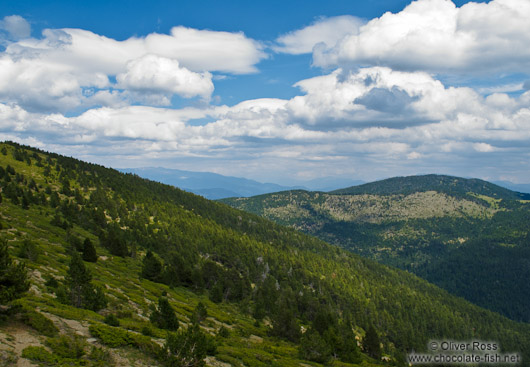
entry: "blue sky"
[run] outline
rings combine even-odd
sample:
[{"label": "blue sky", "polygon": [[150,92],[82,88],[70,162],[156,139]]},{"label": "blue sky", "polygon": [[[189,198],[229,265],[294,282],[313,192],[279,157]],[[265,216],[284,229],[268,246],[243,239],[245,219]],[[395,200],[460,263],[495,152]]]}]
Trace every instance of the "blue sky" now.
[{"label": "blue sky", "polygon": [[0,6],[0,139],[13,140],[113,167],[159,166],[199,171],[210,171],[283,184],[297,183],[324,176],[347,177],[366,181],[398,175],[438,173],[522,183],[530,181],[530,24],[530,3],[526,0],[496,0],[484,2],[437,0],[399,1],[263,1],[200,1],[93,1],[84,3],[67,1],[7,1]]}]

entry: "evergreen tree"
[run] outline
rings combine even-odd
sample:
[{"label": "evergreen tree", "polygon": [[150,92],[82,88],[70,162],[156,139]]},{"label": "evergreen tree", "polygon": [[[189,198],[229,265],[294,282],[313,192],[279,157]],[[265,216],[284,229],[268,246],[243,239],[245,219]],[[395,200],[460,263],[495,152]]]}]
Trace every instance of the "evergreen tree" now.
[{"label": "evergreen tree", "polygon": [[356,340],[355,335],[352,329],[352,323],[348,315],[342,322],[339,329],[340,340],[336,348],[338,352],[339,358],[344,362],[356,364],[360,363],[362,359],[361,356],[361,352]]},{"label": "evergreen tree", "polygon": [[35,243],[32,241],[26,238],[25,240],[24,238],[22,245],[19,249],[18,254],[19,257],[33,261],[36,261],[39,255],[39,252],[37,247]]},{"label": "evergreen tree", "polygon": [[366,353],[375,359],[379,360],[381,357],[381,353],[380,340],[376,330],[373,325],[370,325],[367,330],[365,336],[363,346],[364,344],[364,349]]},{"label": "evergreen tree", "polygon": [[15,264],[9,254],[8,249],[7,241],[3,238],[0,242],[0,305],[5,305],[13,300],[21,297],[29,288],[29,282],[27,276],[27,272],[24,264],[22,263]]},{"label": "evergreen tree", "polygon": [[90,286],[92,278],[90,273],[83,263],[83,262],[77,251],[72,251],[72,255],[71,259],[67,273],[66,280],[69,290],[70,300],[70,304],[76,307],[80,308],[84,305],[83,298],[86,292],[86,288]]},{"label": "evergreen tree", "polygon": [[103,291],[100,287],[96,287],[91,283],[92,277],[89,271],[85,266],[80,256],[77,251],[72,251],[72,256],[67,273],[66,280],[69,304],[79,308],[86,308],[96,311],[106,306],[106,300]]},{"label": "evergreen tree", "polygon": [[179,322],[177,318],[174,310],[166,297],[162,296],[158,300],[158,307],[152,307],[152,312],[150,316],[150,321],[156,326],[162,329],[165,329],[175,331],[179,328]]},{"label": "evergreen tree", "polygon": [[151,251],[148,251],[143,259],[142,264],[142,269],[141,276],[146,279],[157,282],[159,282],[161,276],[162,266],[161,262],[157,259]]},{"label": "evergreen tree", "polygon": [[300,358],[320,363],[325,363],[329,361],[331,357],[331,349],[328,344],[315,329],[311,328],[304,333],[300,340],[299,352]]},{"label": "evergreen tree", "polygon": [[96,250],[92,242],[89,238],[85,238],[82,249],[82,257],[84,261],[91,262],[97,262],[98,257],[96,251]]},{"label": "evergreen tree", "polygon": [[209,294],[209,298],[212,302],[217,303],[218,303],[222,302],[223,298],[223,288],[221,282],[219,281],[210,289]]},{"label": "evergreen tree", "polygon": [[270,315],[272,324],[271,335],[281,337],[294,342],[298,342],[300,335],[300,329],[295,313],[294,305],[291,301],[294,297],[286,292],[284,292],[279,299],[274,312]]},{"label": "evergreen tree", "polygon": [[199,324],[207,318],[208,314],[207,310],[203,303],[199,302],[196,307],[192,315],[191,320],[194,324],[195,323]]},{"label": "evergreen tree", "polygon": [[129,255],[129,250],[125,238],[124,231],[116,224],[114,223],[110,225],[109,224],[107,233],[102,232],[100,237],[100,241],[102,245],[108,249],[113,255],[117,256],[124,257]]}]

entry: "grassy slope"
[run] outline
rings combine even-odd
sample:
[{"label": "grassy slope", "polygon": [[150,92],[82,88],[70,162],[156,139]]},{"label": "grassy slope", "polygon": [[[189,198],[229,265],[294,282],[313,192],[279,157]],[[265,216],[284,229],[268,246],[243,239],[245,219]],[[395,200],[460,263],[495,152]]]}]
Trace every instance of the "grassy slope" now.
[{"label": "grassy slope", "polygon": [[[112,177],[111,182],[129,181],[126,186],[133,192],[142,192],[156,202],[156,194],[149,190],[154,186],[166,195],[163,205],[170,207],[174,214],[188,218],[193,228],[202,228],[197,235],[197,242],[188,245],[199,251],[215,249],[215,241],[228,237],[233,240],[241,259],[263,256],[273,264],[289,269],[298,269],[310,279],[320,279],[319,286],[329,289],[358,314],[359,320],[371,320],[382,334],[386,352],[392,352],[395,348],[407,351],[410,346],[399,346],[399,339],[407,333],[419,349],[431,338],[444,336],[459,339],[476,337],[499,340],[505,348],[528,353],[530,330],[529,325],[518,324],[456,298],[410,274],[382,266],[246,214],[174,189],[98,167],[94,171],[104,172]],[[206,304],[210,316],[205,329],[214,333],[224,324],[232,330],[230,337],[220,340],[216,358],[234,365],[259,366],[263,365],[294,366],[299,364],[296,345],[268,336],[269,327],[265,324],[255,325],[253,319],[241,310],[241,304],[227,303],[216,304],[209,301],[205,294],[197,293],[181,287],[171,289],[164,285],[139,279],[142,249],[138,249],[137,258],[111,256],[103,247],[97,246],[98,254],[103,257],[95,264],[89,264],[96,283],[105,286],[111,301],[106,311],[119,314],[122,327],[135,332],[147,325],[148,306],[164,291],[168,292],[172,304],[177,310],[180,319],[186,321],[199,300]],[[10,241],[12,252],[16,256],[23,239],[27,238],[36,243],[40,253],[36,261],[29,261],[28,265],[32,272],[32,291],[22,300],[23,304],[54,316],[57,324],[64,330],[72,329],[68,320],[76,320],[85,326],[103,321],[100,313],[77,309],[58,303],[43,284],[46,279],[64,276],[68,260],[65,230],[49,223],[56,211],[47,206],[31,205],[29,209],[23,209],[4,198],[0,208],[2,226],[1,235]],[[60,187],[56,176],[46,179],[43,175],[43,168],[14,160],[11,156],[12,147],[8,146],[8,155],[0,155],[2,166],[10,164],[16,171],[34,179],[38,185]],[[154,363],[149,357],[129,348],[112,349],[115,360],[131,358],[148,365]],[[98,243],[94,234],[75,224],[72,232],[81,237],[87,237]],[[164,337],[163,331],[155,330],[156,337]],[[46,338],[37,333],[36,338],[42,343]],[[201,243],[213,237],[211,244]],[[282,276],[281,270],[277,270],[277,278]],[[1,333],[10,333],[7,326]],[[358,331],[361,338],[363,330],[359,327]],[[433,335],[431,330],[437,330],[438,335]],[[189,230],[182,225],[182,232]]]}]

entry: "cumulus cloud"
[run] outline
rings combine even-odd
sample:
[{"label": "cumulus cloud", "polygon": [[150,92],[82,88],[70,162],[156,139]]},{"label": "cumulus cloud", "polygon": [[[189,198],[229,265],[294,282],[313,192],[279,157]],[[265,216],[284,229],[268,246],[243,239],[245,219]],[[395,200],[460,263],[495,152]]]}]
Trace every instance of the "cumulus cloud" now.
[{"label": "cumulus cloud", "polygon": [[193,72],[180,66],[178,61],[150,54],[128,62],[126,68],[126,72],[117,75],[118,87],[136,91],[159,92],[163,92],[171,94],[177,94],[187,98],[198,96],[205,98],[209,98],[214,88],[212,81],[212,76],[209,72],[199,73]]},{"label": "cumulus cloud", "polygon": [[304,28],[282,35],[276,39],[277,45],[272,48],[277,52],[292,54],[298,54],[311,53],[317,44],[321,47],[330,48],[335,46],[344,36],[349,35],[356,34],[359,28],[365,21],[353,16],[345,15],[336,17],[324,18],[320,18],[312,24]]},{"label": "cumulus cloud", "polygon": [[380,17],[373,19],[358,29],[353,27],[351,32],[337,44],[330,47],[316,47],[313,54],[315,65],[325,67],[341,65],[381,65],[388,66],[396,70],[424,70],[437,73],[450,72],[525,72],[530,66],[530,21],[530,3],[526,0],[495,0],[485,3],[467,3],[458,9],[451,0],[416,0],[398,13],[386,13]]},{"label": "cumulus cloud", "polygon": [[[81,29],[45,29],[41,38],[26,38],[8,43],[4,52],[0,53],[0,101],[18,104],[28,111],[41,112],[66,112],[78,108],[87,108],[99,105],[116,106],[122,102],[129,103],[138,102],[154,105],[169,104],[173,95],[189,98],[197,96],[207,100],[213,92],[212,71],[239,74],[256,72],[255,64],[265,57],[260,44],[241,33],[218,32],[180,27],[174,27],[169,35],[153,33],[141,38],[134,37],[121,41],[116,40]],[[116,77],[117,84],[111,82]]]},{"label": "cumulus cloud", "polygon": [[[234,106],[214,106],[207,108],[175,109],[141,106],[104,107],[91,109],[76,117],[66,117],[60,114],[44,115],[28,112],[18,106],[0,104],[0,131],[15,133],[25,137],[44,136],[50,141],[67,140],[77,144],[89,144],[97,141],[100,147],[106,141],[110,150],[120,141],[120,149],[141,145],[149,152],[190,157],[201,157],[207,160],[229,159],[235,156],[244,161],[254,160],[271,165],[274,158],[291,165],[295,162],[306,168],[322,165],[340,166],[353,159],[371,163],[378,162],[386,167],[390,164],[424,164],[462,159],[467,156],[475,160],[505,154],[529,154],[526,142],[530,139],[530,91],[514,98],[506,94],[494,94],[485,98],[469,88],[447,87],[426,73],[397,72],[386,68],[376,67],[347,72],[339,70],[327,75],[298,82],[303,94],[289,100],[279,99],[260,99],[244,101]],[[340,123],[332,123],[333,116],[340,118]],[[206,122],[196,124],[196,119]]]},{"label": "cumulus cloud", "polygon": [[0,22],[0,30],[7,32],[8,39],[13,40],[17,40],[30,37],[31,31],[31,27],[29,23],[22,17],[18,15],[13,15],[9,16],[5,16]]},{"label": "cumulus cloud", "polygon": [[292,98],[288,104],[288,108],[293,117],[302,124],[310,125],[314,128],[327,130],[347,126],[391,126],[399,128],[451,118],[458,112],[474,113],[481,108],[480,100],[482,97],[469,88],[445,87],[441,82],[424,72],[409,72],[395,71],[385,67],[362,68],[356,72],[339,69],[330,74],[301,81],[295,84],[306,94]]}]

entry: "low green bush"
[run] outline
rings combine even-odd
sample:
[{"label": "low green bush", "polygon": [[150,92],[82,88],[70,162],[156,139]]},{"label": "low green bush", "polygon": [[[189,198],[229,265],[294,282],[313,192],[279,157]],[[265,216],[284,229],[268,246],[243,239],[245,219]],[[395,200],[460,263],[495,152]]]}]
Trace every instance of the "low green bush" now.
[{"label": "low green bush", "polygon": [[91,335],[99,339],[103,344],[108,346],[112,348],[120,347],[130,345],[132,342],[128,332],[120,328],[116,327],[107,326],[102,324],[94,324],[89,327],[89,331]]},{"label": "low green bush", "polygon": [[120,326],[120,322],[116,316],[117,315],[111,314],[110,314],[106,316],[104,320],[104,323],[110,326],[114,326],[115,327]]},{"label": "low green bush", "polygon": [[39,346],[29,346],[24,348],[22,352],[22,357],[37,362],[47,365],[54,365],[57,363],[58,359],[43,347]]},{"label": "low green bush", "polygon": [[152,341],[151,338],[145,335],[129,332],[121,328],[109,326],[102,324],[92,324],[89,328],[91,335],[99,339],[103,344],[113,348],[128,346],[131,346],[153,357],[157,357],[160,353],[162,349],[159,345]]},{"label": "low green bush", "polygon": [[47,338],[46,345],[53,351],[54,355],[59,357],[64,358],[78,359],[85,355],[85,350],[86,344],[85,340],[80,337],[76,335],[61,335],[54,338]]},{"label": "low green bush", "polygon": [[31,310],[25,309],[21,315],[21,321],[27,325],[44,335],[50,337],[57,335],[59,331],[52,321],[42,314],[38,312]]},{"label": "low green bush", "polygon": [[115,364],[110,352],[102,348],[92,347],[90,354],[89,353],[88,358],[92,361],[94,366],[99,366],[103,367],[114,366]]}]

